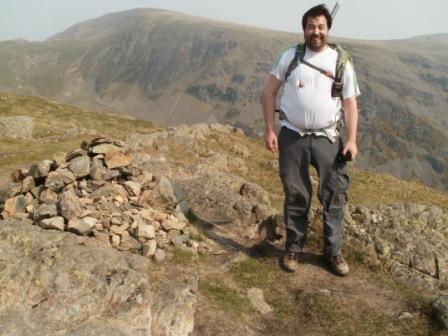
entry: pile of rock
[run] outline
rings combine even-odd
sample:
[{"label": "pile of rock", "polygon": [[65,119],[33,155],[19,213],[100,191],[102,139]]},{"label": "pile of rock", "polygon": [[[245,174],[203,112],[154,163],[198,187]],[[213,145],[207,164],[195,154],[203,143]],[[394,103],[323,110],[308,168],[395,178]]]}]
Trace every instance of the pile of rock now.
[{"label": "pile of rock", "polygon": [[13,177],[17,183],[11,199],[6,200],[2,215],[4,219],[17,218],[36,224],[46,229],[65,230],[81,235],[89,235],[105,242],[122,251],[137,251],[158,261],[164,260],[166,248],[171,244],[193,251],[197,248],[197,243],[189,239],[189,229],[188,222],[181,210],[181,206],[180,193],[166,176],[155,176],[132,165],[133,157],[123,142],[102,137],[98,137],[89,142],[83,142],[80,149],[67,153],[57,153],[52,160],[46,160],[30,167],[28,171],[15,171]]}]

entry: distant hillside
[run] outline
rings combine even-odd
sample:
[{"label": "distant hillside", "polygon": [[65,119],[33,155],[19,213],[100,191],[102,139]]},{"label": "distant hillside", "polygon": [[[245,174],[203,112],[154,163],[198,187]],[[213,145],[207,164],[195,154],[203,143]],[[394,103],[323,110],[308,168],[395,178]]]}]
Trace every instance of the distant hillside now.
[{"label": "distant hillside", "polygon": [[[205,19],[162,10],[137,9],[120,13],[114,13],[80,23],[44,42],[35,43],[11,41],[0,43],[0,87],[18,92],[49,97],[77,105],[109,110],[117,110],[161,124],[170,125],[214,120],[232,124],[257,133],[263,128],[259,100],[267,75],[280,51],[297,41],[297,34],[279,32]],[[448,189],[448,136],[446,130],[448,126],[448,44],[440,43],[445,35],[429,38],[420,38],[396,41],[374,42],[346,40],[341,42],[353,53],[362,93],[360,100],[361,115],[360,144],[362,154],[359,161],[361,167],[392,173],[400,178],[421,180],[430,185]],[[436,42],[437,48],[428,47]]]},{"label": "distant hillside", "polygon": [[414,37],[408,40],[410,40],[421,41],[448,44],[448,33],[442,33],[438,34],[426,35]]}]

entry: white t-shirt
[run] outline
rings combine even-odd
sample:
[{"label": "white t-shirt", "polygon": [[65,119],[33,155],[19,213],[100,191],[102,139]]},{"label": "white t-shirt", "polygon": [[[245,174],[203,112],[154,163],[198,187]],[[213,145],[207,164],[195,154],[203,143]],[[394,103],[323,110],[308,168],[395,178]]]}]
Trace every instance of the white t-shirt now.
[{"label": "white t-shirt", "polygon": [[[304,64],[300,63],[297,67],[290,75],[284,85],[284,89],[280,105],[280,109],[285,113],[286,120],[280,120],[281,126],[285,126],[300,133],[307,129],[319,129],[328,127],[335,124],[341,117],[341,103],[340,98],[335,98],[331,96],[331,88],[333,80],[316,70]],[[336,66],[338,54],[337,51],[327,46],[322,52],[315,52],[307,48],[305,54],[304,59],[314,65],[335,75]],[[343,89],[342,93],[343,99],[360,96],[360,93],[352,63],[348,62],[342,79],[343,83]],[[287,49],[280,57],[277,63],[272,69],[271,74],[281,81],[284,81],[288,67],[295,55],[296,46]]]}]

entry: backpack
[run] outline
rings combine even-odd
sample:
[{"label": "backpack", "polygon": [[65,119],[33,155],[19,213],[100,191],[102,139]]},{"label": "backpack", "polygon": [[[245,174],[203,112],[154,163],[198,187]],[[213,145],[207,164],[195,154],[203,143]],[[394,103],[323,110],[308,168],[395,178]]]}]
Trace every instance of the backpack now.
[{"label": "backpack", "polygon": [[335,75],[328,74],[328,72],[304,60],[305,52],[306,48],[304,43],[299,43],[296,47],[295,55],[288,67],[285,77],[284,83],[286,82],[291,73],[298,67],[299,61],[304,64],[313,68],[329,77],[333,80],[332,91],[332,97],[342,97],[342,86],[343,88],[342,78],[348,61],[353,64],[352,58],[348,51],[338,44],[334,43],[326,43],[329,47],[337,51],[338,55],[336,64]]}]

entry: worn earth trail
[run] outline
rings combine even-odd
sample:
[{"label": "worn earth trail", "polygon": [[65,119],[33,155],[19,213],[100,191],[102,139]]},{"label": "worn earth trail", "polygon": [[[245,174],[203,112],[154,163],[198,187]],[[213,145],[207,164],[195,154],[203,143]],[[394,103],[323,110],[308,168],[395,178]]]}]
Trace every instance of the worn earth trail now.
[{"label": "worn earth trail", "polygon": [[[397,335],[425,335],[436,334],[433,320],[423,297],[410,294],[405,287],[398,286],[385,275],[380,275],[351,260],[351,273],[346,277],[339,277],[332,273],[321,255],[312,250],[303,254],[299,270],[295,273],[286,273],[279,265],[280,252],[279,245],[259,248],[243,252],[228,252],[221,255],[210,257],[198,263],[200,290],[196,310],[194,336],[217,335],[350,335],[374,335],[378,334]],[[264,299],[273,309],[272,313],[264,314],[257,311],[241,309],[238,304],[232,302],[232,296],[243,298],[253,286],[263,289]],[[218,295],[207,289],[213,285],[228,292],[229,297]],[[424,326],[416,331],[415,326]]]}]

